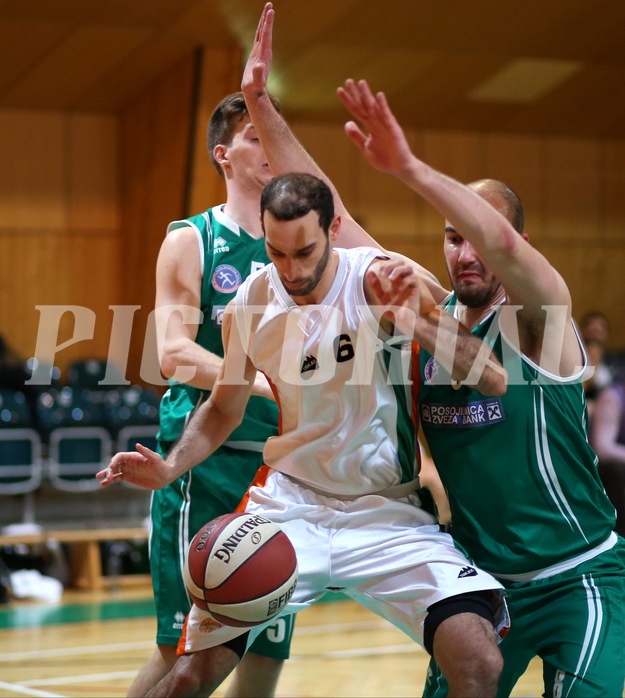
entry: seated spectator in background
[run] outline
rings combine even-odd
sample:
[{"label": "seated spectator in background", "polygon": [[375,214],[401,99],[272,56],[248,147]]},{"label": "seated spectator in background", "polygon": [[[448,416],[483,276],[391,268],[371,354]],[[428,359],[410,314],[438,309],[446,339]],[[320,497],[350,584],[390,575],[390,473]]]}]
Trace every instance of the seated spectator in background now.
[{"label": "seated spectator in background", "polygon": [[609,322],[607,317],[602,311],[590,311],[582,316],[579,323],[579,327],[581,335],[585,343],[592,341],[596,341],[605,347],[607,345],[609,337]]},{"label": "seated spectator in background", "polygon": [[621,535],[625,535],[625,382],[620,382],[601,391],[596,400],[593,417],[590,428],[590,441],[599,458],[599,473],[607,493],[617,512],[617,518],[615,530]]},{"label": "seated spectator in background", "polygon": [[592,375],[583,383],[583,387],[587,403],[589,416],[589,420],[592,420],[594,413],[596,400],[600,393],[606,388],[612,385],[613,381],[611,372],[604,362],[605,348],[603,344],[593,338],[585,342],[585,346],[588,359],[588,363],[594,370]]},{"label": "seated spectator in background", "polygon": [[588,358],[588,364],[594,368],[594,374],[585,381],[583,387],[588,406],[589,420],[593,417],[596,399],[601,391],[613,383],[613,377],[610,369],[605,362],[605,356],[606,348],[609,337],[609,322],[606,315],[600,311],[591,311],[583,315],[579,323],[580,334],[584,342]]}]

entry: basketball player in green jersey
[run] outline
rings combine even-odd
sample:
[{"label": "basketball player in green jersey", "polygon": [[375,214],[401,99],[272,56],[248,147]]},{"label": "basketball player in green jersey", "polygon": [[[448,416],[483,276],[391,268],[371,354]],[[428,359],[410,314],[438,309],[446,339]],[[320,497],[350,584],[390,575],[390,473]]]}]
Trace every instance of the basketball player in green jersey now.
[{"label": "basketball player in green jersey", "polygon": [[[366,83],[349,81],[338,91],[342,101],[361,125],[349,121],[345,130],[372,166],[396,176],[431,204],[446,218],[444,252],[453,291],[442,305],[490,346],[508,371],[508,390],[502,397],[490,399],[465,386],[447,380],[435,357],[422,350],[420,412],[424,432],[450,501],[452,534],[480,567],[492,573],[507,589],[512,628],[501,644],[504,663],[498,695],[507,697],[534,655],[543,659],[545,697],[622,696],[625,678],[625,541],[614,533],[615,513],[599,480],[596,456],[587,442],[586,409],[582,386],[586,357],[572,319],[570,293],[562,277],[529,242],[523,231],[523,208],[517,195],[500,181],[483,180],[464,186],[430,167],[415,157],[382,92],[374,96]],[[424,696],[444,696],[448,692],[445,678],[432,661]]]},{"label": "basketball player in green jersey", "polygon": [[[160,406],[159,450],[165,455],[181,434],[195,407],[210,394],[223,358],[221,327],[223,310],[246,276],[268,263],[259,217],[261,191],[272,175],[261,146],[251,124],[243,96],[237,92],[220,101],[209,121],[208,140],[211,161],[226,183],[228,201],[191,218],[170,224],[157,261],[156,284],[157,325],[161,343],[161,370],[171,380]],[[277,433],[277,409],[266,380],[259,375],[242,424],[225,444],[201,467],[153,494],[151,513],[150,560],[157,614],[157,648],[131,686],[129,696],[144,695],[173,665],[183,624],[191,605],[183,583],[182,568],[186,550],[193,535],[210,519],[235,510],[262,462],[262,448],[267,438]],[[231,696],[273,696],[283,661],[288,657],[295,616],[281,619],[258,638],[242,662],[228,690]]]}]

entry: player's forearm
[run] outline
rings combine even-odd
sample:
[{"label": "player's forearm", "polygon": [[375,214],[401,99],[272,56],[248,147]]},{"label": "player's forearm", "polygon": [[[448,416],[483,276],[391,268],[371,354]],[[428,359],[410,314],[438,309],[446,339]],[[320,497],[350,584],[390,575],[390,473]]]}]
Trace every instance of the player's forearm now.
[{"label": "player's forearm", "polygon": [[475,388],[485,395],[503,395],[507,388],[507,373],[494,354],[489,346],[480,339],[472,335],[451,316],[437,308],[426,317],[420,316],[416,322],[414,337],[421,346],[435,357],[436,361],[444,368],[454,382],[468,385]]},{"label": "player's forearm", "polygon": [[171,482],[211,456],[226,440],[232,431],[241,423],[242,415],[231,412],[222,413],[210,398],[209,400],[199,407],[185,429],[180,439],[167,457],[166,462],[171,469]]},{"label": "player's forearm", "polygon": [[304,172],[315,176],[323,180],[330,188],[333,194],[337,213],[343,214],[346,210],[333,184],[297,138],[285,120],[275,109],[266,90],[262,95],[249,90],[244,90],[248,110],[273,174],[277,175],[289,172]]},{"label": "player's forearm", "polygon": [[477,253],[486,257],[491,265],[497,263],[499,259],[508,259],[514,246],[518,241],[518,236],[510,224],[496,209],[480,196],[461,183],[431,167],[413,155],[403,168],[394,172],[396,176],[436,209],[453,227],[475,247]]},{"label": "player's forearm", "polygon": [[289,171],[299,171],[317,174],[321,172],[312,158],[299,141],[283,117],[277,112],[272,103],[267,92],[261,95],[255,95],[251,98],[246,94],[246,103],[252,120],[262,144],[272,170],[275,175]]}]

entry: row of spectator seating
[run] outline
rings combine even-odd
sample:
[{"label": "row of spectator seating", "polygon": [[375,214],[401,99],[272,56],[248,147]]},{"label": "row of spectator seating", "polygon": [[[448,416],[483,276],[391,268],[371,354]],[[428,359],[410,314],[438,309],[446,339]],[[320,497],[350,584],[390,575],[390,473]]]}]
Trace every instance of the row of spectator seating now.
[{"label": "row of spectator seating", "polygon": [[153,390],[137,386],[127,386],[97,389],[66,385],[47,389],[38,395],[35,406],[21,390],[0,388],[0,494],[20,494],[37,490],[44,480],[57,489],[67,491],[81,491],[97,489],[99,484],[94,475],[107,464],[115,451],[134,450],[137,441],[151,448],[155,447],[158,424],[158,394]]}]

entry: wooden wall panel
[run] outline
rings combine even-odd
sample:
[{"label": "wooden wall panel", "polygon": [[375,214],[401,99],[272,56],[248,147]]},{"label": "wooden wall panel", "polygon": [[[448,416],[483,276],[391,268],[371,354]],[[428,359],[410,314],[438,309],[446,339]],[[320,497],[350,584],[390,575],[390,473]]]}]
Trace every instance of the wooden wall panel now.
[{"label": "wooden wall panel", "polygon": [[[484,134],[465,133],[424,132],[421,150],[416,153],[432,166],[459,181],[466,183],[483,177],[486,170],[486,159],[485,138]],[[429,205],[424,210],[424,235],[441,241],[444,229],[444,221],[438,212]]]},{"label": "wooden wall panel", "polygon": [[79,230],[83,229],[109,231],[118,231],[120,225],[119,212],[120,202],[118,120],[112,115],[83,114],[71,113],[67,116],[68,128],[68,145],[69,197],[68,227],[72,230]]},{"label": "wooden wall panel", "polygon": [[[625,285],[623,281],[625,266],[625,248],[622,237],[619,244],[613,244],[601,248],[599,264],[599,277],[596,286],[583,285],[580,294],[589,305],[588,310],[599,308],[605,312],[610,319],[610,329],[609,348],[614,349],[625,349]],[[625,219],[622,226],[625,230]]]},{"label": "wooden wall panel", "polygon": [[217,104],[227,95],[240,90],[241,78],[241,50],[237,47],[233,46],[227,49],[208,47],[202,49],[199,79],[197,108],[195,115],[195,131],[193,137],[192,170],[190,174],[189,189],[186,205],[186,215],[193,215],[225,201],[226,197],[225,183],[218,174],[210,161],[207,144],[207,129],[210,117]]},{"label": "wooden wall panel", "polygon": [[625,323],[623,319],[623,307],[625,307],[625,288],[622,281],[625,264],[625,247],[621,245],[613,245],[577,244],[565,245],[555,242],[551,242],[538,246],[563,276],[572,294],[574,317],[579,320],[586,312],[598,309],[605,313],[610,321],[610,335],[608,349],[625,349]]},{"label": "wooden wall panel", "polygon": [[360,174],[357,160],[361,157],[356,148],[346,136],[341,126],[329,126],[300,123],[293,123],[292,127],[299,140],[312,156],[321,168],[331,179],[352,216],[359,218],[361,214],[362,195]]},{"label": "wooden wall panel", "polygon": [[[74,345],[54,355],[55,337],[50,338],[43,360],[56,363],[63,369],[78,355],[106,356],[108,344],[107,307],[118,300],[118,276],[115,272],[117,260],[118,202],[117,156],[118,150],[116,121],[109,116],[11,110],[0,113],[3,166],[0,176],[0,277],[0,303],[3,331],[8,341],[18,352],[27,357],[35,355],[40,324],[40,312],[36,306],[63,305],[81,305],[105,317],[97,324],[93,340]],[[74,325],[68,313],[62,320],[58,341],[71,340]]]},{"label": "wooden wall panel", "polygon": [[60,112],[49,112],[25,110],[0,110],[0,152],[2,156],[2,166],[0,170],[0,224],[4,227],[31,229],[63,229],[67,225],[66,172],[68,154],[66,148],[67,118]]},{"label": "wooden wall panel", "polygon": [[46,280],[44,274],[48,267],[39,261],[45,257],[41,243],[46,240],[44,234],[31,234],[27,231],[3,226],[0,232],[0,312],[1,326],[0,331],[9,345],[24,356],[31,356],[34,350],[38,319],[38,315],[35,310],[36,298],[41,298]]},{"label": "wooden wall panel", "polygon": [[599,236],[601,217],[600,206],[600,150],[598,142],[555,138],[547,140],[545,161],[546,183],[546,216],[544,237],[550,240],[556,239],[568,244],[573,240],[597,240]]},{"label": "wooden wall panel", "polygon": [[545,236],[545,217],[546,175],[544,167],[545,149],[545,140],[540,138],[495,134],[487,136],[485,143],[486,151],[486,162],[483,176],[503,181],[515,190],[523,202],[525,213],[525,231],[534,245]]},{"label": "wooden wall panel", "polygon": [[[196,63],[191,54],[135,101],[121,114],[121,168],[122,212],[121,251],[118,267],[123,283],[122,304],[141,306],[135,316],[131,341],[127,377],[132,381],[141,381],[141,365],[148,328],[148,318],[154,307],[155,270],[158,253],[169,222],[184,215],[184,202],[191,134],[193,85]],[[156,364],[156,348],[150,344],[152,366]]]},{"label": "wooden wall panel", "polygon": [[409,188],[390,175],[373,169],[350,141],[351,146],[356,154],[356,169],[359,185],[359,196],[365,227],[372,236],[389,249],[396,249],[399,244],[404,244],[410,247],[416,246],[423,226],[421,214],[423,210],[421,199]]},{"label": "wooden wall panel", "polygon": [[600,199],[602,206],[601,216],[602,232],[602,238],[621,245],[625,245],[625,141],[606,141],[601,144],[601,185],[602,189]]},{"label": "wooden wall panel", "polygon": [[[32,230],[27,233],[14,234],[10,231],[0,231],[0,310],[3,320],[2,330],[10,344],[25,357],[34,356],[37,348],[43,349],[40,359],[47,363],[56,363],[64,372],[72,360],[86,356],[107,357],[112,314],[108,307],[114,303],[115,279],[111,277],[111,270],[116,268],[119,257],[117,234],[103,235],[82,234],[68,235],[65,231],[57,232]],[[73,344],[55,354],[53,348],[74,337],[74,316],[69,312],[63,315],[57,332],[55,327],[46,329],[41,323],[42,317],[49,317],[47,310],[39,311],[36,306],[83,306],[90,313],[95,313],[96,320],[92,339]],[[40,331],[46,335],[39,337]]]}]

